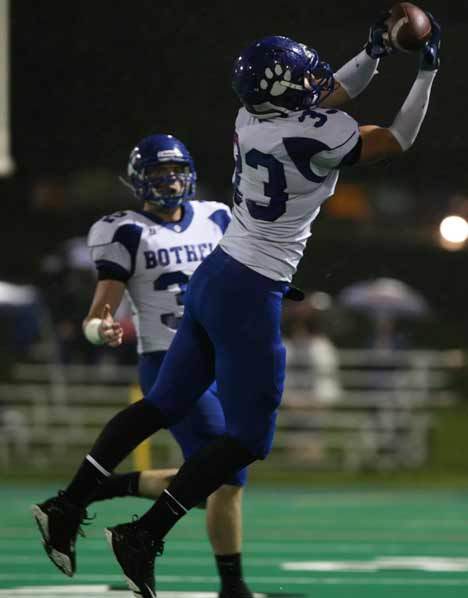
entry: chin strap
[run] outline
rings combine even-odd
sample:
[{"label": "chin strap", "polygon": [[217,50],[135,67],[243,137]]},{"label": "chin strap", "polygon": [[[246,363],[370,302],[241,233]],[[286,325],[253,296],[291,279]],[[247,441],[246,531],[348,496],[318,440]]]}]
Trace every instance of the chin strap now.
[{"label": "chin strap", "polygon": [[128,180],[121,176],[119,176],[118,179],[124,186],[132,191],[132,193],[134,193],[134,189],[130,182]]}]

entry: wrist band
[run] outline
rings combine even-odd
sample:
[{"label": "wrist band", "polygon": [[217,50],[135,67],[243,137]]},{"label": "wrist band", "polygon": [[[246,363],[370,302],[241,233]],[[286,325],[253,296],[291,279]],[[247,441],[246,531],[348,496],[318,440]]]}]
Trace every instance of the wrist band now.
[{"label": "wrist band", "polygon": [[89,321],[88,321],[84,328],[84,334],[88,341],[95,345],[102,345],[106,343],[102,338],[99,331],[102,323],[102,319],[98,318],[93,318]]}]

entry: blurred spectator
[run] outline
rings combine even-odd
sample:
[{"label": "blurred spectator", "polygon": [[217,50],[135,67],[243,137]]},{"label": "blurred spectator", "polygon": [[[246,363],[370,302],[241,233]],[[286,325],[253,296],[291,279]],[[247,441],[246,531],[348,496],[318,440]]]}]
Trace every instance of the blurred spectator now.
[{"label": "blurred spectator", "polygon": [[401,350],[410,348],[409,339],[407,335],[403,335],[399,330],[397,326],[396,320],[392,317],[383,314],[374,318],[374,325],[373,334],[368,342],[368,347],[371,349],[375,349],[381,351],[388,351]]},{"label": "blurred spectator", "polygon": [[33,343],[40,338],[40,322],[42,310],[37,289],[30,285],[17,285],[2,281],[0,281],[0,324],[1,328],[0,341],[0,350],[2,357],[0,368],[0,378],[9,378],[11,369],[16,361],[24,358],[28,353]]},{"label": "blurred spectator", "polygon": [[[46,337],[46,332],[41,325],[44,319],[44,308],[41,304],[37,289],[30,285],[18,285],[0,281],[0,353],[2,358],[0,364],[0,380],[10,380],[15,362],[26,358],[35,342],[42,336]],[[26,456],[29,446],[30,437],[25,414],[9,400],[0,400],[0,457],[4,461],[0,464],[5,466],[11,453],[15,458]]]},{"label": "blurred spectator", "polygon": [[[284,319],[285,344],[287,352],[287,390],[300,392],[302,397],[323,404],[330,404],[336,402],[341,397],[341,387],[339,379],[339,360],[337,350],[325,330],[326,315],[332,306],[331,298],[326,293],[316,292],[307,297],[305,301],[298,303],[289,303],[285,306]],[[292,393],[286,393],[285,402],[292,406],[293,398]]]},{"label": "blurred spectator", "polygon": [[355,312],[365,314],[373,324],[372,337],[368,339],[367,348],[388,351],[406,349],[410,348],[409,337],[402,334],[397,325],[398,320],[402,319],[411,320],[418,320],[427,318],[431,311],[425,298],[417,291],[402,281],[392,278],[379,278],[375,279],[357,282],[345,288],[340,292],[338,300],[341,305]]}]

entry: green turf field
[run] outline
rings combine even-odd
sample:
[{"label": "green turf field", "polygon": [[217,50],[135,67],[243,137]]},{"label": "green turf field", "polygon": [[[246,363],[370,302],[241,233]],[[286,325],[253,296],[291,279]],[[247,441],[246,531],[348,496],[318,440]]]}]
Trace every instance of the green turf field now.
[{"label": "green turf field", "polygon": [[[462,598],[468,595],[468,491],[346,490],[308,490],[248,489],[245,502],[245,574],[253,589],[258,593],[333,598],[341,597],[378,598]],[[39,537],[29,512],[30,504],[55,492],[56,486],[21,487],[6,486],[0,492],[0,597],[48,597],[127,598],[122,576],[107,547],[103,533],[103,526],[128,520],[133,513],[141,513],[149,503],[138,499],[122,499],[103,503],[90,510],[98,516],[87,530],[88,536],[78,541],[78,573],[72,581],[66,578],[50,563],[41,547]],[[204,531],[204,513],[195,509],[173,530],[166,545],[165,555],[157,561],[158,589],[162,598],[190,595],[199,598],[217,590],[217,577]]]}]

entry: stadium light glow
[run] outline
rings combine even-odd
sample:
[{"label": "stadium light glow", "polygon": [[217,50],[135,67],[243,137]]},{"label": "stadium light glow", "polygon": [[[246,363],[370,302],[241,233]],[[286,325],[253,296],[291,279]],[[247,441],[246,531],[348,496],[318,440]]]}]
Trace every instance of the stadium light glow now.
[{"label": "stadium light glow", "polygon": [[452,215],[444,218],[440,224],[439,230],[441,235],[444,240],[450,243],[459,244],[464,243],[468,237],[468,223],[463,217]]}]

